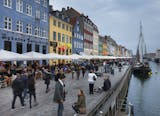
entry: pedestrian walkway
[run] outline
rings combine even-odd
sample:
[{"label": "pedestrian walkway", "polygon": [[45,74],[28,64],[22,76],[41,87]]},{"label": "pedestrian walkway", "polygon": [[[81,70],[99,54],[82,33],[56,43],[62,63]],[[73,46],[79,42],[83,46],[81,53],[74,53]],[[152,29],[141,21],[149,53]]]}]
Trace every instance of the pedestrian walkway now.
[{"label": "pedestrian walkway", "polygon": [[[19,97],[16,101],[16,102],[15,106],[17,108],[13,111],[11,111],[11,102],[13,98],[12,97],[12,90],[13,89],[9,88],[0,89],[0,114],[2,114],[5,116],[56,116],[57,112],[57,104],[53,102],[54,89],[55,83],[53,80],[50,85],[50,90],[46,95],[45,91],[45,87],[46,88],[43,80],[39,80],[37,81],[36,82],[36,86],[37,100],[39,104],[31,109],[29,107],[29,103],[26,104],[25,108],[21,108],[20,102],[19,101]],[[66,78],[65,82],[67,94],[66,96],[66,100],[64,103],[64,116],[72,116],[74,112],[73,113],[72,105],[76,100],[77,102],[77,91],[79,88],[85,91],[87,108],[88,109],[92,106],[93,106],[95,102],[98,102],[98,98],[101,97],[101,93],[98,93],[96,92],[92,95],[89,94],[87,76],[85,77],[87,78],[83,78],[81,74],[80,79],[81,80],[73,79],[73,81],[70,73],[68,74],[66,74]],[[113,86],[121,79],[128,67],[129,66],[124,66],[121,72],[120,73],[116,67],[115,70],[115,75],[110,75],[110,78],[112,86]],[[98,77],[95,84],[95,88],[101,87],[103,84],[103,77]]]}]

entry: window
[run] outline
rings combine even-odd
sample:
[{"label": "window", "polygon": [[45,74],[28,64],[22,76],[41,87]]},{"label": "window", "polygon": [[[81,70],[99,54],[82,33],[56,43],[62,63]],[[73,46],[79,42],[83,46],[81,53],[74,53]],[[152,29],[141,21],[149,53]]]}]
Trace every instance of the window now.
[{"label": "window", "polygon": [[70,27],[70,32],[72,32],[72,27]]},{"label": "window", "polygon": [[57,24],[56,20],[53,20],[53,25],[56,26],[56,22]]},{"label": "window", "polygon": [[9,17],[5,17],[4,22],[4,28],[10,30],[12,29],[12,19]]},{"label": "window", "polygon": [[4,6],[10,8],[12,8],[12,0],[4,0]]},{"label": "window", "polygon": [[31,24],[27,24],[26,29],[26,33],[28,34],[32,34],[32,25]]},{"label": "window", "polygon": [[66,43],[68,43],[68,35],[66,35]]},{"label": "window", "polygon": [[65,36],[66,35],[62,34],[62,42],[65,42]]},{"label": "window", "polygon": [[27,52],[28,52],[32,51],[32,44],[27,44]]},{"label": "window", "polygon": [[23,52],[22,47],[22,43],[18,42],[17,43],[16,45],[17,49],[17,53],[22,54],[22,50]]},{"label": "window", "polygon": [[4,41],[4,50],[11,51],[12,45],[10,41]]},{"label": "window", "polygon": [[23,0],[16,0],[16,10],[19,12],[23,12]]},{"label": "window", "polygon": [[35,45],[35,52],[39,52],[39,45]]},{"label": "window", "polygon": [[34,1],[40,4],[40,0],[36,0]]},{"label": "window", "polygon": [[77,32],[79,32],[79,26],[77,26]]},{"label": "window", "polygon": [[60,29],[61,25],[61,22],[58,22],[58,26]]},{"label": "window", "polygon": [[56,40],[56,32],[53,32],[53,40],[57,41]]},{"label": "window", "polygon": [[72,43],[72,37],[70,37],[70,39],[69,43]]},{"label": "window", "polygon": [[17,25],[16,23],[17,27],[16,31],[21,32],[23,32],[23,23],[21,21],[17,21]]},{"label": "window", "polygon": [[35,34],[36,36],[40,36],[40,27],[36,27],[35,30]]},{"label": "window", "polygon": [[62,24],[62,28],[65,29],[65,24]]},{"label": "window", "polygon": [[38,10],[36,10],[35,14],[36,12],[35,17],[37,20],[40,20],[40,11]]},{"label": "window", "polygon": [[61,41],[61,35],[62,34],[58,33],[58,41]]},{"label": "window", "polygon": [[43,0],[43,6],[47,7],[47,0]]},{"label": "window", "polygon": [[47,15],[45,11],[42,16],[42,20],[46,22],[47,20]]},{"label": "window", "polygon": [[32,6],[28,4],[26,6],[26,14],[32,16]]},{"label": "window", "polygon": [[47,37],[47,34],[45,29],[43,29],[42,32],[42,37]]},{"label": "window", "polygon": [[46,46],[42,46],[42,47],[43,52],[41,53],[46,54]]},{"label": "window", "polygon": [[68,26],[67,24],[66,29],[68,32]]}]

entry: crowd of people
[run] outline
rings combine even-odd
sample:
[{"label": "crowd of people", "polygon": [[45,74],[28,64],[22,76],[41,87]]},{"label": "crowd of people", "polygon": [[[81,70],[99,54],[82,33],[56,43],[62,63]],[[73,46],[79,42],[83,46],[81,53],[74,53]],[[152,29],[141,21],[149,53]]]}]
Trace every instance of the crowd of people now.
[{"label": "crowd of people", "polygon": [[[65,73],[71,73],[72,75],[71,79],[75,79],[79,80],[80,78],[80,74],[82,71],[82,77],[88,79],[89,87],[89,93],[90,95],[94,94],[94,84],[97,79],[97,74],[100,73],[109,73],[114,74],[114,65],[116,65],[119,67],[119,71],[121,71],[122,66],[123,65],[117,62],[109,62],[103,61],[105,62],[93,62],[87,63],[89,62],[75,63],[62,65],[51,65],[53,66],[45,65],[41,66],[36,62],[33,63],[27,66],[24,66],[19,68],[17,65],[13,64],[14,65],[5,64],[2,62],[0,62],[0,82],[4,81],[6,82],[6,86],[11,86],[13,91],[13,99],[11,108],[14,110],[15,108],[15,102],[17,97],[21,98],[20,99],[20,102],[23,108],[26,104],[25,98],[29,98],[29,106],[31,109],[33,105],[32,100],[32,96],[34,99],[34,106],[38,105],[37,99],[36,96],[36,89],[35,84],[37,79],[45,80],[44,81],[45,86],[46,84],[46,89],[45,93],[49,93],[49,89],[50,81],[53,80],[56,82],[55,87],[55,89],[53,101],[57,103],[58,105],[57,115],[59,116],[63,116],[63,110],[64,108],[63,103],[65,100],[66,91],[65,90],[65,82],[64,84],[65,77]],[[76,113],[80,113],[85,114],[86,112],[86,107],[85,94],[83,90],[79,88],[78,93],[77,102],[74,103],[72,107]],[[104,82],[102,87],[100,88],[104,91],[106,91],[111,87],[111,83],[109,79],[109,76],[108,76],[104,78]],[[98,72],[99,67],[103,65],[100,72]],[[88,76],[87,74],[86,72],[88,72]]]}]

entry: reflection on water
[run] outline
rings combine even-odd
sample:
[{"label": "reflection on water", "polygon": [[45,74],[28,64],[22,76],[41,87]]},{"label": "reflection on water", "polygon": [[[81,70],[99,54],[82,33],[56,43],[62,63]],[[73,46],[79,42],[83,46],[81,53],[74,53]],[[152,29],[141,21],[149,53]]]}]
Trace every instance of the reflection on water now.
[{"label": "reflection on water", "polygon": [[159,65],[153,62],[150,62],[150,65],[152,69],[152,73],[151,77],[146,79],[138,78],[132,75],[132,76],[129,87],[128,97],[128,101],[130,101],[134,106],[134,112],[135,116],[160,116],[160,63]]}]

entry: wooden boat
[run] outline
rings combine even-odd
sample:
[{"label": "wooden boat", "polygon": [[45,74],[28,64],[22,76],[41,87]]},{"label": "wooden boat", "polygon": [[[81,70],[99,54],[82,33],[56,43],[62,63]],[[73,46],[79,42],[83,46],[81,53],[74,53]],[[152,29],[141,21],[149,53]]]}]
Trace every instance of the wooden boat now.
[{"label": "wooden boat", "polygon": [[146,51],[146,47],[145,42],[143,36],[142,29],[142,25],[140,22],[140,33],[138,45],[137,50],[136,58],[136,62],[134,66],[133,67],[133,74],[138,77],[144,77],[142,78],[147,77],[149,77],[150,74],[148,73],[151,73],[151,69],[147,60],[145,62],[145,54],[147,53]]}]

